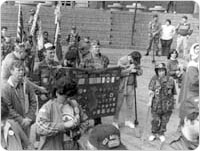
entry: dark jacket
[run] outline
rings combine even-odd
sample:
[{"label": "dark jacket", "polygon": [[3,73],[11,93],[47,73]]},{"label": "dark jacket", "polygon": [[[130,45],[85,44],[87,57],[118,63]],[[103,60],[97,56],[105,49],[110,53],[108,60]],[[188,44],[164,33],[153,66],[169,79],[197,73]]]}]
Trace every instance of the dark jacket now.
[{"label": "dark jacket", "polygon": [[13,87],[10,83],[6,82],[2,87],[1,94],[2,92],[2,96],[6,101],[8,105],[10,113],[9,114],[10,118],[15,120],[16,121],[21,125],[23,119],[26,117],[30,118],[34,123],[35,119],[35,114],[37,106],[35,95],[33,88],[29,83],[25,82],[23,85],[25,93],[26,93],[25,98],[25,108],[23,109],[20,99],[21,98],[17,95],[15,87]]}]

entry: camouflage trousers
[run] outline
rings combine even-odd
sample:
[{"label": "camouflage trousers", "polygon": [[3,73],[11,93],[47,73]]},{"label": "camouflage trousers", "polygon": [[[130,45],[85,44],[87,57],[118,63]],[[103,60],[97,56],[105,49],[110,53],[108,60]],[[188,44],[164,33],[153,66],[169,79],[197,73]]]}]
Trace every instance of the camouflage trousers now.
[{"label": "camouflage trousers", "polygon": [[151,123],[152,125],[152,129],[151,127],[152,134],[155,134],[164,135],[164,134],[166,131],[167,123],[168,123],[172,113],[171,111],[165,113],[159,114],[155,112],[151,112],[152,114],[152,119]]}]

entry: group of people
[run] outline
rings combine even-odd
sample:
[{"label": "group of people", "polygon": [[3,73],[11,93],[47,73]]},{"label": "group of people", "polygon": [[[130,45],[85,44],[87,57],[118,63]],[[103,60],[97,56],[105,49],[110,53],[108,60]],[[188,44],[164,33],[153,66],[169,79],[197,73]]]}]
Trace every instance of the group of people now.
[{"label": "group of people", "polygon": [[[162,55],[163,56],[168,56],[169,53],[171,49],[171,47],[175,34],[177,34],[177,43],[176,50],[180,55],[182,45],[183,47],[183,56],[186,60],[188,57],[189,53],[188,48],[188,44],[189,38],[191,35],[193,31],[191,28],[191,24],[188,21],[188,17],[183,15],[182,20],[176,27],[172,25],[172,23],[170,19],[166,19],[165,24],[163,25],[159,22],[159,18],[157,14],[156,14],[154,15],[153,16],[153,20],[149,22],[149,27],[148,31],[149,35],[149,43],[146,54],[144,55],[148,56],[150,51],[153,49],[154,52],[155,50],[155,55],[158,56]],[[159,40],[161,44],[161,53],[160,55]]]},{"label": "group of people", "polygon": [[[74,25],[66,40],[68,44],[67,49],[63,51],[63,60],[55,61],[55,48],[48,36],[48,32],[44,32],[44,48],[37,53],[40,62],[34,62],[34,57],[33,53],[35,49],[31,35],[21,43],[17,41],[8,47],[7,44],[9,41],[6,34],[7,27],[2,27],[2,52],[1,79],[2,83],[1,94],[1,143],[3,148],[11,150],[16,149],[64,150],[92,149],[115,149],[124,150],[128,148],[121,142],[119,122],[119,114],[123,103],[125,100],[127,105],[125,125],[130,128],[135,128],[134,119],[134,108],[135,90],[137,87],[137,76],[141,76],[144,72],[141,68],[141,55],[138,51],[134,51],[120,58],[117,64],[121,69],[121,73],[116,111],[112,124],[102,123],[101,118],[94,119],[94,128],[90,131],[86,142],[82,143],[79,142],[81,135],[87,132],[87,116],[75,98],[77,94],[78,88],[77,82],[73,78],[68,75],[62,76],[52,73],[51,68],[55,68],[62,69],[62,67],[76,68],[99,69],[109,68],[109,58],[100,52],[100,42],[97,40],[91,40],[87,37],[81,39],[77,31]],[[149,86],[149,100],[148,105],[151,109],[152,120],[151,125],[151,130],[152,134],[149,138],[149,142],[159,138],[162,143],[162,149],[169,147],[175,149],[195,149],[198,145],[199,133],[198,129],[199,123],[198,119],[199,115],[198,99],[199,95],[199,44],[195,44],[191,47],[190,54],[190,60],[186,69],[181,66],[177,58],[180,52],[174,49],[172,52],[170,47],[172,40],[167,38],[172,38],[176,28],[168,27],[172,22],[168,19],[165,26],[160,30],[160,25],[158,22],[158,16],[154,15],[154,21],[150,23],[150,33],[151,39],[149,48],[147,54],[148,56],[152,43],[158,46],[160,31],[163,33],[161,41],[163,44],[163,53],[167,54],[170,61],[166,64],[161,62],[155,66],[155,75],[150,79]],[[167,124],[174,110],[176,90],[177,82],[181,90],[179,99],[181,104],[180,109],[180,122],[176,137],[174,137],[170,140],[166,140],[165,135],[167,128]],[[190,29],[188,23],[179,24],[177,31],[182,42],[187,36],[185,25],[188,33]],[[187,20],[184,15],[183,20]],[[170,34],[165,32],[170,30]],[[51,88],[48,86],[51,82]]]}]

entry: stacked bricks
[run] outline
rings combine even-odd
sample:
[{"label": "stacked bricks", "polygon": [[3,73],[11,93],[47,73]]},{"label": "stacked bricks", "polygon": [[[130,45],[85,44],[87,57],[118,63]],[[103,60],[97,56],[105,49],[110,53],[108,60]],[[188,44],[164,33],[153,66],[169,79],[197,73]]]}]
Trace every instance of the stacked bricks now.
[{"label": "stacked bricks", "polygon": [[[72,26],[73,25],[77,26],[77,29],[81,37],[89,36],[92,39],[99,39],[101,43],[104,47],[125,48],[129,48],[145,50],[148,44],[148,24],[152,19],[154,13],[144,12],[138,12],[136,18],[134,35],[133,40],[133,47],[131,44],[132,27],[134,15],[134,12],[129,12],[125,11],[115,12],[105,11],[96,9],[80,8],[70,8],[62,7],[61,11],[62,11],[61,31],[62,35],[63,43],[65,46],[65,40],[67,35],[70,31]],[[199,16],[195,17],[191,14],[172,14],[158,13],[160,22],[162,24],[164,24],[166,19],[171,19],[172,25],[177,26],[180,21],[183,15],[187,15],[188,21],[192,24],[193,33],[189,41],[189,46],[198,41],[199,35],[199,31],[198,27],[199,23],[198,17]],[[1,5],[1,26],[7,26],[12,37],[16,37],[17,25],[18,6]],[[52,41],[55,30],[54,19],[55,19],[53,7],[46,7],[42,6],[39,14],[42,21],[42,27],[43,31],[48,30],[50,38]],[[27,27],[27,23],[29,18],[29,10],[34,7],[30,6],[22,6],[23,16],[24,22],[24,26]],[[173,42],[172,48],[176,48],[176,35]]]}]

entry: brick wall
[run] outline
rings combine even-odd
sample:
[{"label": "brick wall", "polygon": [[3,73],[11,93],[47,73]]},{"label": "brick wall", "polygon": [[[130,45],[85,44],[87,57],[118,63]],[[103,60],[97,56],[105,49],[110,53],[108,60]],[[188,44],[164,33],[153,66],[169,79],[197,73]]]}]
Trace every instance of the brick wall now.
[{"label": "brick wall", "polygon": [[[153,13],[137,13],[136,20],[134,37],[133,40],[134,46],[131,46],[131,42],[132,26],[133,21],[134,13],[124,11],[120,12],[113,12],[94,9],[90,9],[78,8],[75,9],[62,7],[62,23],[61,28],[62,38],[64,39],[70,31],[71,25],[76,25],[81,37],[88,36],[92,39],[99,39],[102,44],[106,47],[127,48],[132,48],[145,49],[148,44],[148,38],[147,33],[148,23],[152,18]],[[11,36],[16,36],[17,22],[18,7],[14,6],[2,5],[1,10],[1,26],[8,26]],[[54,31],[54,9],[51,7],[42,7],[40,13],[40,17],[42,21],[42,26],[43,30],[49,31],[50,39],[53,39]],[[186,14],[192,24],[194,31],[190,39],[190,45],[198,40],[199,34],[197,27],[199,23],[198,17],[194,18],[192,14]],[[172,20],[172,25],[176,26],[181,19],[183,14],[162,14],[164,13],[159,14],[161,24],[168,18]],[[23,6],[24,26],[27,27],[27,22],[29,18],[29,10],[33,7],[29,6]],[[174,40],[173,44],[174,48],[176,44],[176,40]]]}]

